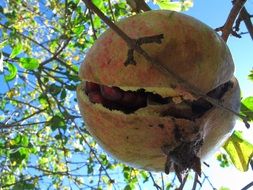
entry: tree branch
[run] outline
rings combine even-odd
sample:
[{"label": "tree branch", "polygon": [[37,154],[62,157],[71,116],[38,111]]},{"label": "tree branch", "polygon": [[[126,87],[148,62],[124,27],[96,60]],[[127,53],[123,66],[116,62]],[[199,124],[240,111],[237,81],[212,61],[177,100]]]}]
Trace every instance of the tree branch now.
[{"label": "tree branch", "polygon": [[162,190],[162,188],[156,183],[154,178],[151,172],[149,172],[149,174],[152,180],[153,184],[154,187],[158,190]]},{"label": "tree branch", "polygon": [[245,7],[243,7],[240,13],[240,19],[244,21],[245,24],[250,35],[252,40],[253,40],[253,26],[251,20],[251,16],[248,12]]},{"label": "tree branch", "polygon": [[[251,126],[249,125],[247,117],[246,117],[227,107],[223,105],[220,101],[209,96],[199,90],[196,86],[189,83],[184,79],[179,76],[171,70],[163,65],[159,62],[153,58],[143,49],[141,47],[138,43],[138,39],[132,39],[116,25],[107,17],[89,0],[82,0],[86,5],[89,8],[95,12],[109,27],[113,30],[126,42],[129,47],[130,51],[132,49],[140,54],[150,63],[156,67],[161,71],[166,74],[176,79],[179,84],[182,87],[187,91],[191,93],[196,96],[200,97],[211,103],[213,105],[217,107],[227,111],[234,114],[234,115],[239,117],[242,119],[248,129]],[[228,35],[230,34],[225,32],[224,34]],[[235,20],[233,20],[232,25],[234,21]],[[237,7],[239,6],[234,6]],[[229,27],[224,27],[227,28]]]},{"label": "tree branch", "polygon": [[233,4],[233,8],[231,10],[227,19],[225,23],[222,27],[216,29],[216,31],[221,31],[222,33],[221,37],[222,37],[225,42],[227,41],[229,36],[233,31],[233,25],[235,21],[241,10],[246,2],[246,0],[235,0]]},{"label": "tree branch", "polygon": [[251,182],[241,189],[242,190],[247,190],[251,187],[253,187],[253,181]]},{"label": "tree branch", "polygon": [[150,11],[151,9],[146,3],[144,0],[126,0],[127,4],[131,7],[133,12],[141,13],[139,12],[143,11]]}]

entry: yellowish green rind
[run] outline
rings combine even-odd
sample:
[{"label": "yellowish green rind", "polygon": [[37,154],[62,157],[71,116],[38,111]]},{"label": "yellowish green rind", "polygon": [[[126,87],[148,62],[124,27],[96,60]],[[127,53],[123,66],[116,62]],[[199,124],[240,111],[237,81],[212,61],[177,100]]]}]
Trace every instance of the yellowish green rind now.
[{"label": "yellowish green rind", "polygon": [[[229,50],[223,41],[210,27],[191,17],[176,12],[170,11],[159,10],[157,11],[151,11],[130,17],[121,21],[117,25],[130,37],[136,39],[143,37],[163,34],[164,38],[161,44],[153,43],[145,44],[141,46],[150,56],[154,58],[167,68],[197,87],[201,92],[206,93],[219,85],[228,81],[232,78],[234,69],[233,61]],[[119,86],[124,89],[146,88],[149,91],[158,93],[163,96],[177,96],[181,93],[174,88],[177,83],[175,79],[157,70],[155,66],[146,61],[143,56],[135,52],[133,57],[137,64],[125,66],[124,64],[127,59],[127,53],[129,48],[123,39],[110,29],[102,34],[87,54],[84,62],[81,66],[79,74],[81,79],[109,86]]]}]

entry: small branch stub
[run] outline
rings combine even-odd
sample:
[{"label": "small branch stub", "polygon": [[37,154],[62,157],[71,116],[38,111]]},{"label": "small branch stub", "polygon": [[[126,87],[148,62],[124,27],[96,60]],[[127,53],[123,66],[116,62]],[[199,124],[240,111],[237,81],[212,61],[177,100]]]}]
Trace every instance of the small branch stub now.
[{"label": "small branch stub", "polygon": [[136,40],[133,40],[133,42],[131,46],[128,51],[127,58],[124,64],[126,66],[131,65],[129,64],[136,65],[136,61],[134,59],[134,52],[136,48],[133,47],[139,47],[144,44],[151,43],[155,43],[160,44],[162,43],[162,39],[164,38],[163,34],[158,34],[160,35],[156,35],[147,37],[143,37]]}]

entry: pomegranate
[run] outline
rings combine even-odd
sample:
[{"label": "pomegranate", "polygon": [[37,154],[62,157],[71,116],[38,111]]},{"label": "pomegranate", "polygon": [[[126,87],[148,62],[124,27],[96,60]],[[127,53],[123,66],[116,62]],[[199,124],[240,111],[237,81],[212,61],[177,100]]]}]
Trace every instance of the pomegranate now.
[{"label": "pomegranate", "polygon": [[[202,98],[198,97],[184,90],[175,78],[162,72],[149,62],[140,54],[133,52],[133,57],[136,64],[124,65],[129,55],[128,47],[124,40],[113,31],[109,29],[103,33],[88,52],[84,62],[80,68],[79,74],[82,81],[77,90],[77,95],[79,107],[87,128],[91,134],[104,149],[114,157],[134,167],[152,171],[164,171],[168,173],[174,170],[178,174],[187,169],[193,169],[200,174],[200,162],[219,148],[230,135],[233,129],[235,117],[232,113],[223,110],[214,106]],[[162,34],[163,38],[160,43],[145,43],[140,46],[152,57],[165,67],[168,68],[207,95],[220,101],[227,107],[237,112],[240,104],[239,85],[233,75],[234,65],[229,49],[221,38],[210,28],[196,19],[177,12],[160,10],[158,11],[150,11],[124,19],[116,24],[129,36],[135,39]]]}]

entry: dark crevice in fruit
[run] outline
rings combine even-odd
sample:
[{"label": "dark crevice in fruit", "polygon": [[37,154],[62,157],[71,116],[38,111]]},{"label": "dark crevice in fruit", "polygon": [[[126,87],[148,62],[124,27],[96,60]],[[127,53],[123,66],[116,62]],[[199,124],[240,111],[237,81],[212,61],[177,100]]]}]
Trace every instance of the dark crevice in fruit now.
[{"label": "dark crevice in fruit", "polygon": [[141,108],[147,106],[148,102],[152,102],[154,104],[168,104],[171,100],[168,98],[162,98],[160,95],[148,92],[144,92],[146,91],[144,89],[140,89],[136,91],[124,91],[121,89],[117,87],[113,86],[111,87],[90,82],[86,82],[85,85],[84,92],[88,95],[89,99],[92,103],[99,103],[103,105],[105,107],[112,110],[119,110],[127,114],[132,113]]},{"label": "dark crevice in fruit", "polygon": [[[198,99],[191,102],[186,100],[178,104],[176,104],[172,103],[168,105],[168,109],[160,114],[162,115],[160,116],[172,116],[176,118],[182,118],[192,120],[199,118],[205,113],[213,107],[213,105],[203,98]],[[230,81],[226,83],[221,85],[207,93],[207,97],[208,96],[215,99],[220,100],[227,91],[231,88],[232,88],[232,81],[231,83]]]},{"label": "dark crevice in fruit", "polygon": [[[191,102],[184,99],[181,103],[175,104],[170,97],[164,98],[158,94],[147,92],[146,93],[144,89],[140,89],[136,91],[125,91],[115,86],[110,87],[91,82],[86,82],[85,85],[84,91],[87,95],[92,103],[100,103],[105,107],[111,110],[119,110],[127,114],[132,113],[139,109],[148,105],[163,105],[167,104],[168,108],[159,115],[166,117],[166,116],[172,116],[178,118],[190,119],[192,120],[200,117],[206,112],[213,107],[211,103],[202,98]],[[229,88],[231,88],[232,84],[231,81],[221,85],[206,94],[209,96],[216,99],[221,99],[222,97]]]}]

